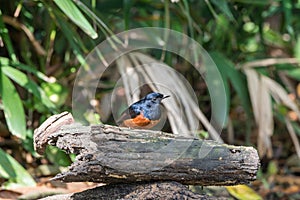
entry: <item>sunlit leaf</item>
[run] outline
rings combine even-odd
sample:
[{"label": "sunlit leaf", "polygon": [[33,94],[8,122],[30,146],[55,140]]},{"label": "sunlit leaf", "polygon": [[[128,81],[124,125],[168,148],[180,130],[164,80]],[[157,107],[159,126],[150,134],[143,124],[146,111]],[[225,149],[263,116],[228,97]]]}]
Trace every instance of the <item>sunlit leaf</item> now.
[{"label": "sunlit leaf", "polygon": [[238,185],[234,186],[226,186],[227,191],[234,197],[239,200],[262,200],[263,198],[257,193],[252,189],[246,185]]},{"label": "sunlit leaf", "polygon": [[63,105],[65,102],[68,95],[68,90],[62,85],[58,83],[42,83],[42,85],[41,85],[46,94],[52,102],[59,106]]},{"label": "sunlit leaf", "polygon": [[2,71],[0,71],[0,92],[4,109],[4,113],[5,117],[8,127],[12,134],[20,138],[25,139],[26,135],[26,130],[25,115],[23,105],[18,93],[12,82],[6,77]]},{"label": "sunlit leaf", "polygon": [[14,62],[9,59],[9,58],[4,57],[0,57],[0,62],[1,66],[10,66],[23,70],[32,74],[36,77],[46,82],[54,82],[55,80],[55,78],[53,77],[48,77],[44,74],[41,72],[37,70],[32,66],[29,66],[19,62]]},{"label": "sunlit leaf", "polygon": [[87,34],[92,38],[94,39],[98,37],[98,35],[95,31],[91,25],[84,16],[74,3],[70,0],[54,0],[54,1],[57,5],[71,20]]},{"label": "sunlit leaf", "polygon": [[44,105],[51,109],[55,109],[55,106],[49,99],[46,95],[44,91],[33,81],[25,74],[22,72],[14,68],[7,66],[6,67],[2,67],[2,70],[4,74],[17,83],[21,86],[25,88],[41,101]]},{"label": "sunlit leaf", "polygon": [[5,153],[0,147],[0,161],[1,159],[0,168],[0,176],[6,179],[8,179],[8,184],[5,185],[9,186],[9,183],[15,183],[12,185],[17,186],[35,186],[36,183],[35,182],[29,173],[12,157],[9,154]]},{"label": "sunlit leaf", "polygon": [[267,28],[265,28],[263,33],[265,41],[268,44],[272,44],[280,47],[284,47],[285,45],[285,43],[282,38],[282,35],[277,32],[276,33],[273,29]]}]

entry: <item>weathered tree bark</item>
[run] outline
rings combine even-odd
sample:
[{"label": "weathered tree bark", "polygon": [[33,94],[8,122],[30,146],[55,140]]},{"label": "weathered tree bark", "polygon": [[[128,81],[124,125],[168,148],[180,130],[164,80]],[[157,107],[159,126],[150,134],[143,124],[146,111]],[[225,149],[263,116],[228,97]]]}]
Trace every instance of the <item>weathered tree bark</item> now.
[{"label": "weathered tree bark", "polygon": [[40,154],[43,154],[48,143],[48,136],[50,136],[57,131],[64,125],[66,125],[74,123],[74,121],[73,117],[70,113],[66,112],[62,112],[64,113],[57,114],[50,117],[38,128],[34,131],[34,147],[36,151]]},{"label": "weathered tree bark", "polygon": [[[185,199],[191,199],[214,200],[219,198],[212,197],[202,194],[197,194],[189,191],[187,187],[178,183],[174,182],[159,182],[155,183],[145,183],[115,184],[98,187],[81,192],[70,194],[66,194],[56,195],[47,197],[40,200],[58,200],[56,199],[65,200],[74,200],[85,199],[83,200],[92,199],[104,200],[113,199],[118,199],[122,200],[127,199],[133,200],[134,199],[151,199],[155,200],[160,199],[168,200]],[[224,199],[223,197],[218,199]]]},{"label": "weathered tree bark", "polygon": [[[45,123],[51,124],[48,126],[41,126],[35,133],[35,144],[38,152],[43,152],[46,143],[53,145],[69,153],[74,153],[77,155],[76,160],[71,166],[68,171],[58,175],[53,179],[67,182],[78,181],[86,181],[106,183],[129,183],[141,181],[174,181],[186,184],[198,184],[203,186],[210,185],[230,185],[248,183],[256,179],[256,173],[259,167],[259,158],[256,150],[252,147],[235,146],[222,144],[212,141],[178,137],[174,135],[157,131],[141,130],[137,130],[106,125],[83,126],[74,124],[62,126],[61,120],[58,125],[53,119]],[[44,127],[51,127],[54,132],[44,130]],[[70,124],[70,120],[66,120],[66,124]]]}]

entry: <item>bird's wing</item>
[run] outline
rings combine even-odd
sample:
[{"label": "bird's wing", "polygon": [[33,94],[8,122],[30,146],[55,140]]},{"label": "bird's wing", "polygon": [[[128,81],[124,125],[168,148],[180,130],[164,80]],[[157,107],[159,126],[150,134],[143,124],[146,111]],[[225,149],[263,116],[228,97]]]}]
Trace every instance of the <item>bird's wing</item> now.
[{"label": "bird's wing", "polygon": [[133,104],[124,111],[123,112],[120,117],[117,121],[118,126],[119,125],[123,123],[122,122],[128,119],[134,118],[141,113],[140,107],[135,104]]}]

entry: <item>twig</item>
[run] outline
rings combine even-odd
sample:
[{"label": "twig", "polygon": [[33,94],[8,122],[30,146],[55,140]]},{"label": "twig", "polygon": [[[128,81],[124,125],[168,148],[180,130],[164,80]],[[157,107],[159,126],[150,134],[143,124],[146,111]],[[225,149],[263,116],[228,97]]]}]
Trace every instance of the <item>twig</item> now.
[{"label": "twig", "polygon": [[35,38],[32,32],[23,24],[19,22],[14,18],[7,16],[4,15],[3,17],[3,21],[8,24],[16,28],[16,29],[20,29],[24,31],[28,38],[32,43],[35,49],[38,54],[44,56],[46,55],[46,51],[44,49]]},{"label": "twig", "polygon": [[300,60],[296,58],[267,58],[269,59],[264,59],[255,61],[247,62],[243,64],[239,64],[237,68],[242,69],[240,68],[246,69],[244,68],[261,67],[266,67],[271,65],[282,64],[300,64]]}]

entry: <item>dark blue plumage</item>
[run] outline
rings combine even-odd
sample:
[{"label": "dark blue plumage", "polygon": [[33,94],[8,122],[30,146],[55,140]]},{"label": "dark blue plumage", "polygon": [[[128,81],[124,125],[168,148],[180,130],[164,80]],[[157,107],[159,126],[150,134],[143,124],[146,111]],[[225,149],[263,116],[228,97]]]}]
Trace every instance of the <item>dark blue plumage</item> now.
[{"label": "dark blue plumage", "polygon": [[153,92],[155,93],[150,93],[148,94],[140,100],[134,103],[127,108],[123,113],[117,123],[123,126],[134,128],[151,128],[157,124],[158,123],[161,116],[161,111],[160,107],[161,101],[170,96],[164,96],[163,94]]}]

